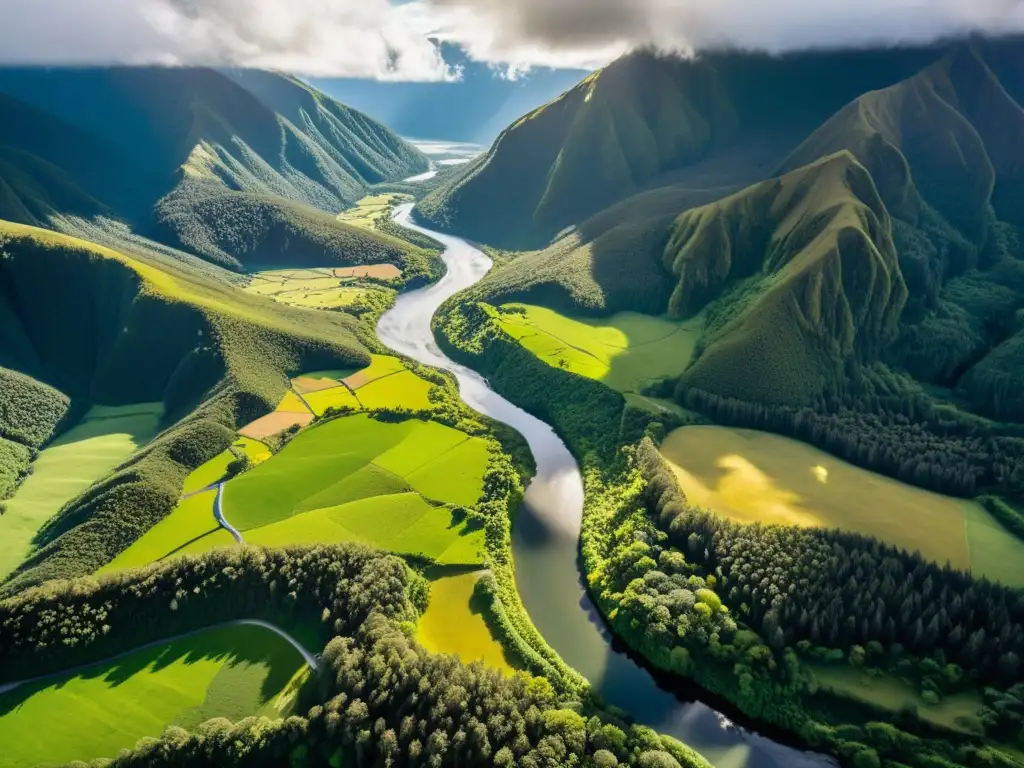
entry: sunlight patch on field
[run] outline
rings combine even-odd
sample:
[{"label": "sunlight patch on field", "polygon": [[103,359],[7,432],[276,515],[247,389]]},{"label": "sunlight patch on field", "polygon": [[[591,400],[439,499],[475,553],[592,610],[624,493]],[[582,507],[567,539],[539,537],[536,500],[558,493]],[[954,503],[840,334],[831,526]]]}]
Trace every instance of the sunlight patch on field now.
[{"label": "sunlight patch on field", "polygon": [[661,447],[690,503],[713,510],[742,523],[760,522],[856,531],[912,552],[916,550],[941,565],[948,560],[954,567],[1016,586],[1024,586],[1024,543],[1003,528],[980,505],[928,491],[864,470],[795,440],[757,431],[711,426],[688,426],[668,434]]},{"label": "sunlight patch on field", "polygon": [[514,668],[508,661],[501,645],[492,635],[481,613],[474,608],[473,589],[480,572],[444,577],[430,581],[430,602],[427,610],[419,621],[417,639],[424,647],[433,652],[457,655],[465,663],[478,661],[508,674],[514,672]]},{"label": "sunlight patch on field", "polygon": [[680,376],[689,364],[703,325],[701,317],[682,322],[630,312],[622,312],[603,319],[573,318],[544,307],[520,304],[506,304],[499,308],[499,324],[525,347],[550,365],[600,381],[621,392],[640,392],[645,386],[661,379]]}]

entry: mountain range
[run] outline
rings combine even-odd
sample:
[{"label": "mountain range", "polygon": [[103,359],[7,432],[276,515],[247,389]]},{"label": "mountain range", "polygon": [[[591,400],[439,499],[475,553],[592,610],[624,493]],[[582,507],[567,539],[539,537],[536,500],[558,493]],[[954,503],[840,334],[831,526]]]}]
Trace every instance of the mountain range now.
[{"label": "mountain range", "polygon": [[478,284],[473,295],[492,302],[533,301],[576,313],[606,314],[625,309],[679,317],[706,316],[697,356],[678,385],[753,403],[802,406],[845,384],[851,367],[884,361],[994,418],[1024,420],[1024,396],[1011,383],[1024,369],[1021,309],[1024,305],[1024,266],[1019,241],[1024,42],[1007,39],[967,41],[921,48],[805,53],[776,57],[720,52],[687,60],[639,52],[620,59],[506,129],[487,153],[442,183],[416,207],[424,221],[506,248],[535,249]]}]

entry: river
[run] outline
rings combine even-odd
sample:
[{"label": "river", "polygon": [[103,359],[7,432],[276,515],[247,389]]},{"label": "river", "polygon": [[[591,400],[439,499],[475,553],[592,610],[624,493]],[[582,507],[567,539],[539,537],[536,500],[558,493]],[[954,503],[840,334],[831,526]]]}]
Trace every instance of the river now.
[{"label": "river", "polygon": [[493,265],[487,255],[460,238],[431,231],[412,222],[412,204],[397,207],[394,219],[404,226],[432,237],[445,245],[446,276],[433,285],[399,296],[394,307],[382,316],[377,329],[379,339],[391,349],[430,366],[451,372],[457,378],[461,397],[472,409],[515,428],[528,440],[538,471],[527,489],[523,508],[518,512],[513,532],[513,551],[517,585],[527,612],[545,639],[566,662],[586,677],[607,703],[623,709],[640,722],[679,739],[699,751],[718,768],[798,768],[836,765],[830,758],[788,747],[763,735],[734,725],[728,718],[700,701],[687,700],[659,686],[653,676],[616,646],[582,585],[577,559],[583,504],[583,482],[575,459],[550,426],[522,410],[492,391],[483,376],[449,359],[437,346],[430,327],[433,315],[447,298],[481,280]]}]

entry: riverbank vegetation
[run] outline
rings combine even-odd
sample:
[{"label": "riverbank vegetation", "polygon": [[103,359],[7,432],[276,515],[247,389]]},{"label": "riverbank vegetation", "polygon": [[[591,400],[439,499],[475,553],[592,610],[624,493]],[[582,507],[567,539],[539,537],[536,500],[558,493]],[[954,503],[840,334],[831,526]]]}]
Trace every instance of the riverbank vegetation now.
[{"label": "riverbank vegetation", "polygon": [[216,765],[288,763],[295,766],[373,765],[385,760],[408,766],[430,760],[441,765],[617,765],[707,768],[707,763],[677,742],[602,711],[557,696],[548,681],[519,674],[508,676],[477,663],[465,666],[452,656],[433,654],[415,642],[411,623],[426,606],[428,585],[398,559],[358,544],[306,548],[221,551],[103,578],[51,584],[0,603],[0,634],[6,652],[0,657],[0,683],[94,661],[156,639],[236,618],[260,618],[286,628],[304,623],[317,624],[324,647],[318,673],[299,692],[293,715],[286,718],[247,717],[233,724],[222,716],[191,728],[174,727],[140,740],[134,749],[113,756],[113,766]]},{"label": "riverbank vegetation", "polygon": [[[655,667],[691,679],[736,705],[744,714],[788,729],[811,747],[832,752],[851,765],[1015,765],[1004,720],[983,699],[1004,702],[1021,674],[1019,640],[1023,604],[1017,592],[852,532],[733,522],[690,503],[651,438],[662,439],[666,429],[654,413],[627,409],[621,397],[596,382],[542,362],[501,329],[499,313],[483,304],[448,302],[438,317],[437,329],[448,352],[485,374],[495,390],[554,425],[582,464],[586,493],[582,545],[589,590],[614,631]],[[860,670],[890,696],[867,694],[840,671]],[[896,708],[885,707],[895,689],[905,691]]]}]

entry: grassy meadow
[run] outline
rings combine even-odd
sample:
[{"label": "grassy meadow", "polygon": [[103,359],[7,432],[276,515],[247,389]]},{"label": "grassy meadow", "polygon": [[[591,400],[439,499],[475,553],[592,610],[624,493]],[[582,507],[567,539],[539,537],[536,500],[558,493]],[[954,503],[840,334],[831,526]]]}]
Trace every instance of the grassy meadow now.
[{"label": "grassy meadow", "polygon": [[379,290],[360,282],[360,278],[372,278],[380,280],[399,280],[402,275],[401,269],[391,264],[369,264],[355,267],[332,267],[301,269],[278,269],[261,271],[253,274],[246,288],[249,293],[270,298],[277,302],[303,308],[332,310],[352,307],[358,300]]},{"label": "grassy meadow", "polygon": [[427,610],[419,620],[417,640],[429,650],[439,653],[455,654],[465,663],[480,661],[489,666],[507,673],[515,671],[506,658],[503,648],[492,635],[481,613],[473,605],[474,586],[480,573],[469,573],[453,576],[443,576],[430,582],[430,602]]},{"label": "grassy meadow", "polygon": [[[225,484],[222,502],[226,519],[241,532],[247,543],[269,546],[355,540],[403,554],[420,555],[445,564],[474,564],[481,561],[483,531],[467,523],[455,508],[474,505],[480,498],[489,457],[487,442],[440,424],[415,419],[393,424],[358,414],[326,422],[296,436],[279,453]],[[227,531],[219,528],[213,515],[214,489],[184,497],[173,512],[107,565],[100,572],[144,565],[173,555],[197,553],[235,543]],[[188,484],[197,486],[196,475],[212,475],[206,464],[190,476]]]},{"label": "grassy meadow", "polygon": [[0,577],[8,575],[31,553],[36,532],[63,506],[108,474],[157,433],[163,411],[161,403],[114,407],[98,406],[89,411],[82,421],[43,450],[34,463],[34,472],[27,477],[12,499],[7,502],[7,510],[0,518]]},{"label": "grassy meadow", "polygon": [[233,721],[257,714],[277,717],[289,715],[290,685],[305,666],[299,653],[285,640],[267,629],[250,626],[229,626],[205,631],[167,644],[140,650],[67,676],[31,683],[0,695],[0,768],[22,768],[62,765],[72,761],[114,757],[121,749],[132,748],[140,737],[159,736],[168,725],[192,728],[212,717],[225,717]]},{"label": "grassy meadow", "polygon": [[544,307],[519,304],[505,304],[500,309],[501,327],[533,353],[549,364],[604,383],[620,392],[639,392],[647,385],[662,379],[679,377],[689,364],[703,326],[703,319],[699,317],[681,322],[630,312],[621,312],[604,319],[573,318]]},{"label": "grassy meadow", "polygon": [[691,504],[714,510],[736,521],[852,530],[923,555],[943,565],[948,559],[951,566],[1015,586],[1024,586],[1024,543],[1003,528],[978,504],[923,490],[854,466],[803,443],[767,433],[714,426],[691,426],[679,428],[668,435],[661,446]]},{"label": "grassy meadow", "polygon": [[908,707],[915,707],[921,718],[941,727],[962,731],[971,732],[960,719],[967,718],[976,721],[977,713],[984,704],[977,692],[964,692],[943,697],[937,704],[930,704],[921,697],[915,687],[892,674],[883,674],[877,677],[850,666],[815,663],[810,665],[816,680],[823,687],[831,689],[839,694],[896,712]]}]

